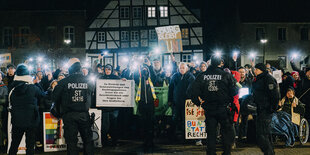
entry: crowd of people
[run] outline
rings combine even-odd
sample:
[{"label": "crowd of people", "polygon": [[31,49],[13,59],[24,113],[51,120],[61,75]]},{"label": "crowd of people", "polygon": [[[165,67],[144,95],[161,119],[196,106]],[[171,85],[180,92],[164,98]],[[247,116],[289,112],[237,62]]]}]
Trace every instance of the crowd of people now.
[{"label": "crowd of people", "polygon": [[[220,123],[224,154],[230,154],[232,144],[247,141],[248,131],[248,121],[250,117],[256,119],[256,132],[257,142],[264,154],[274,154],[270,137],[271,114],[280,109],[290,114],[290,109],[297,106],[297,101],[306,105],[305,118],[310,120],[310,67],[305,67],[303,71],[295,65],[293,59],[290,63],[294,71],[290,72],[280,69],[282,73],[282,82],[278,84],[272,76],[272,72],[278,69],[266,64],[252,62],[243,66],[237,66],[236,58],[231,59],[234,65],[224,68],[226,62],[219,56],[213,55],[209,61],[198,64],[181,62],[177,63],[171,54],[171,63],[163,67],[159,59],[152,60],[148,55],[141,60],[133,58],[124,70],[120,70],[119,66],[97,64],[94,68],[88,68],[83,66],[78,59],[70,59],[68,69],[61,68],[54,71],[38,67],[34,72],[29,71],[26,64],[20,64],[16,67],[12,64],[8,65],[5,73],[1,72],[0,81],[0,104],[1,120],[0,145],[3,149],[7,144],[7,136],[8,113],[11,112],[12,118],[12,139],[10,154],[16,154],[22,135],[26,131],[27,154],[34,154],[34,145],[39,149],[43,144],[43,112],[49,112],[56,106],[60,115],[64,120],[65,136],[69,151],[74,154],[77,150],[76,146],[77,140],[76,135],[78,130],[81,134],[87,154],[94,154],[87,124],[89,120],[88,108],[96,108],[95,79],[135,80],[136,92],[135,100],[138,106],[138,116],[133,116],[133,108],[97,108],[102,111],[101,130],[103,148],[109,145],[118,145],[118,139],[127,138],[133,135],[142,138],[146,149],[154,147],[154,135],[159,136],[161,132],[172,142],[185,142],[185,100],[190,99],[198,106],[202,106],[206,112],[207,154],[215,154],[215,147],[217,135],[217,127]],[[156,118],[154,113],[157,97],[153,87],[162,87],[168,84],[168,106],[172,108],[172,116]],[[70,83],[82,83],[89,84],[85,90],[81,88],[80,97],[70,102],[63,96],[67,94],[74,94],[69,87]],[[240,89],[247,90],[246,94],[240,95]],[[195,145],[203,145],[201,140],[197,140]],[[166,122],[163,128],[158,127],[162,122]],[[74,126],[80,123],[79,127]],[[65,131],[70,129],[70,133]],[[60,111],[58,106],[62,107]]]}]

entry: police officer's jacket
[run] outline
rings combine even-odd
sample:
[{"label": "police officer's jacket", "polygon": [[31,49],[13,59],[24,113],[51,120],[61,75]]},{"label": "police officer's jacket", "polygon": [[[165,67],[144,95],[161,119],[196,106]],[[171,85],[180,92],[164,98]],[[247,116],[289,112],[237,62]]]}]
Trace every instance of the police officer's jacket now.
[{"label": "police officer's jacket", "polygon": [[72,74],[58,82],[58,84],[55,88],[52,94],[52,99],[55,103],[56,105],[60,105],[60,112],[62,115],[71,112],[88,112],[89,109],[91,104],[91,98],[93,87],[93,86],[85,76],[83,76],[82,72],[78,72]]},{"label": "police officer's jacket", "polygon": [[198,98],[199,97],[204,101],[205,101],[202,106],[205,110],[210,111],[215,111],[221,108],[221,109],[226,108],[229,103],[233,103],[233,97],[238,94],[238,89],[236,85],[236,79],[230,74],[224,71],[220,68],[214,66],[210,66],[207,70],[207,71],[200,73],[197,77],[192,86],[192,100],[196,105],[200,105],[200,102]]},{"label": "police officer's jacket", "polygon": [[270,114],[276,110],[279,102],[280,96],[278,89],[277,81],[267,72],[264,72],[259,75],[256,78],[253,83],[253,94],[254,102],[256,103],[257,107],[257,113],[260,114],[264,113],[266,114]]}]

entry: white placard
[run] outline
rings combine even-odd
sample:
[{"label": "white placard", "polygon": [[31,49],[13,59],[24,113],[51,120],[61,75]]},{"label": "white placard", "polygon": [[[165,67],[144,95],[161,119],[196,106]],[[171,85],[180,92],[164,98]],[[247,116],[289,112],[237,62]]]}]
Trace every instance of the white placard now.
[{"label": "white placard", "polygon": [[282,83],[282,81],[281,70],[275,70],[277,71],[273,71],[273,76],[277,81],[277,83]]},{"label": "white placard", "polygon": [[201,107],[196,106],[190,99],[185,101],[185,138],[188,139],[204,139],[207,137],[205,121],[205,114],[204,109],[200,106]]},{"label": "white placard", "polygon": [[[12,138],[12,127],[11,120],[12,116],[11,118],[11,113],[8,113],[8,148],[7,153],[9,153],[9,150],[11,146]],[[21,140],[20,145],[19,145],[17,154],[26,154],[26,145],[25,141],[26,137],[25,139],[25,134],[24,134]]]},{"label": "white placard", "polygon": [[134,87],[134,81],[132,80],[125,80],[127,81],[119,80],[111,80],[97,79],[96,82],[96,107],[134,107],[134,98],[135,94]]},{"label": "white placard", "polygon": [[239,91],[239,98],[242,98],[244,96],[249,95],[249,88],[240,88]]},{"label": "white placard", "polygon": [[[96,147],[100,147],[98,148],[102,147],[101,138],[101,112],[103,111],[96,109],[89,109],[89,114],[90,114],[94,113],[95,115],[94,121],[95,121],[93,125],[91,127],[93,137],[92,139],[94,143],[95,148]],[[83,143],[82,139],[80,135],[80,133],[78,133],[78,147],[83,148]]]}]

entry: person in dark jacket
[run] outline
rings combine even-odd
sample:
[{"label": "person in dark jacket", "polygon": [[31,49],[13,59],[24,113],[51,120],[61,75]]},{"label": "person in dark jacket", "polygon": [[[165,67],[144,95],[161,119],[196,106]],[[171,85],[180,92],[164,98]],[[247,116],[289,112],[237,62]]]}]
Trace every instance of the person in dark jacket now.
[{"label": "person in dark jacket", "polygon": [[294,79],[290,74],[289,72],[285,73],[284,73],[282,77],[282,83],[279,84],[280,88],[281,99],[282,98],[286,96],[286,92],[289,87],[294,87]]},{"label": "person in dark jacket", "polygon": [[[216,155],[216,130],[218,123],[220,123],[222,132],[223,140],[223,145],[224,151],[223,155],[230,155],[232,145],[234,141],[233,114],[234,115],[237,107],[233,105],[234,99],[238,94],[238,89],[236,85],[237,81],[231,74],[226,72],[221,69],[222,65],[221,63],[222,61],[220,57],[215,55],[211,57],[211,64],[206,71],[198,76],[192,86],[191,90],[193,103],[198,106],[202,105],[205,111],[206,119],[206,131],[208,136],[207,141],[207,155]],[[231,111],[230,108],[235,109]]]},{"label": "person in dark jacket", "polygon": [[[118,125],[117,121],[118,121],[119,110],[118,108],[114,108],[106,107],[101,109],[102,111],[101,126],[101,130],[102,142],[103,146],[109,145],[108,142],[108,135],[109,133],[112,139],[112,144],[113,146],[117,144],[118,136],[119,132],[118,131]],[[104,66],[104,75],[100,77],[99,78],[99,79],[112,80],[119,80],[120,78],[120,77],[113,74],[113,66],[109,64]]]},{"label": "person in dark jacket", "polygon": [[300,81],[298,84],[296,92],[296,97],[298,97],[300,101],[306,105],[305,118],[310,119],[310,66],[304,68],[306,69],[303,70],[299,69],[294,63],[293,60],[290,62],[293,69],[293,70],[298,71],[301,80]]},{"label": "person in dark jacket", "polygon": [[5,133],[8,133],[4,131],[6,131],[4,128],[4,122],[5,122],[7,121],[3,119],[7,118],[3,116],[5,116],[4,104],[5,106],[6,102],[6,101],[8,93],[8,89],[6,85],[2,82],[2,77],[4,76],[0,75],[0,147],[1,149],[4,148],[4,139],[7,138],[7,134]]},{"label": "person in dark jacket", "polygon": [[275,112],[279,103],[280,95],[278,89],[277,81],[269,74],[267,70],[265,65],[261,63],[255,65],[255,70],[254,70],[256,77],[256,78],[253,83],[253,94],[254,102],[255,102],[257,106],[256,133],[257,141],[258,145],[262,151],[265,155],[274,155],[274,152],[271,140],[271,125],[272,113]]},{"label": "person in dark jacket", "polygon": [[163,87],[163,85],[165,78],[165,73],[159,60],[158,59],[154,59],[156,60],[153,60],[154,68],[153,66],[154,72],[151,72],[151,77],[153,73],[154,75],[152,76],[155,76],[154,86],[157,87]]},{"label": "person in dark jacket", "polygon": [[7,74],[3,79],[4,84],[9,88],[9,92],[11,90],[11,86],[10,86],[13,81],[15,73],[16,69],[15,71],[15,66],[11,64],[7,65]]},{"label": "person in dark jacket", "polygon": [[185,121],[185,101],[190,98],[190,94],[188,94],[187,90],[188,90],[191,84],[195,79],[194,75],[188,71],[188,67],[185,62],[184,64],[183,62],[179,64],[179,71],[173,75],[170,81],[168,93],[168,104],[172,107],[173,111],[172,118],[174,123],[173,128],[175,129],[173,129],[175,133],[173,135],[177,134],[182,136],[183,140],[185,136],[185,129],[184,125]]},{"label": "person in dark jacket", "polygon": [[79,131],[82,138],[83,144],[84,153],[90,155],[94,154],[91,126],[91,122],[89,113],[89,109],[91,105],[91,98],[93,86],[88,79],[83,76],[81,69],[81,64],[79,59],[75,58],[71,58],[68,63],[69,69],[69,76],[59,81],[52,94],[52,99],[55,104],[55,107],[61,107],[57,109],[61,115],[63,119],[64,123],[64,136],[66,140],[67,146],[67,154],[72,154],[76,155],[79,153],[79,149],[77,147],[77,143],[78,139],[77,136]]},{"label": "person in dark jacket", "polygon": [[139,72],[141,73],[139,79],[138,85],[138,89],[136,95],[136,102],[138,102],[138,112],[141,116],[141,124],[143,124],[142,128],[144,141],[143,146],[146,152],[147,151],[151,151],[148,149],[152,149],[154,145],[153,139],[154,133],[154,128],[155,112],[154,101],[156,100],[155,89],[154,91],[154,86],[150,77],[150,73],[149,69],[147,65],[143,65],[140,70]]},{"label": "person in dark jacket", "polygon": [[11,111],[12,119],[11,117],[12,127],[12,139],[11,146],[9,150],[9,154],[12,155],[16,154],[18,150],[18,147],[23,136],[26,132],[26,154],[34,154],[35,134],[35,130],[39,124],[39,117],[38,102],[38,98],[46,96],[37,86],[33,84],[32,78],[29,74],[29,71],[26,65],[21,64],[17,66],[16,75],[12,84],[12,90],[9,95],[9,102],[11,106]]}]

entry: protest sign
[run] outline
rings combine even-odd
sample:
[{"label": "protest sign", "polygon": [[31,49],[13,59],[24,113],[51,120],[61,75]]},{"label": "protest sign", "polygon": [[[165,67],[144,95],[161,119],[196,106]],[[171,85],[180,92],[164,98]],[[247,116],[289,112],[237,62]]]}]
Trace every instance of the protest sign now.
[{"label": "protest sign", "polygon": [[132,80],[123,81],[121,80],[108,80],[98,79],[96,82],[96,107],[133,107],[134,105],[134,93],[135,95],[134,86],[134,81]]},{"label": "protest sign", "polygon": [[157,27],[155,29],[158,36],[158,45],[161,51],[168,53],[177,52],[182,52],[183,50],[182,42],[182,38],[180,29],[178,25],[173,25],[175,26],[171,26]]},{"label": "protest sign", "polygon": [[67,146],[65,143],[63,125],[63,123],[62,119],[60,119],[52,118],[50,112],[44,112],[43,115],[43,123],[44,141],[44,152],[49,152],[62,151],[67,150]]},{"label": "protest sign", "polygon": [[282,79],[281,70],[275,70],[277,71],[273,71],[273,76],[277,81],[277,83],[282,83]]},{"label": "protest sign", "polygon": [[[94,123],[91,127],[93,138],[92,136],[92,140],[94,141],[94,146],[97,147],[102,147],[101,138],[101,110],[94,109],[90,109],[89,112],[90,114],[94,113]],[[78,147],[83,148],[83,143],[82,139],[80,135],[80,132],[78,135]]]},{"label": "protest sign", "polygon": [[194,104],[191,100],[186,100],[185,105],[185,134],[186,139],[203,139],[207,137],[206,131],[205,128],[205,117],[203,108],[201,106],[199,107]]}]

